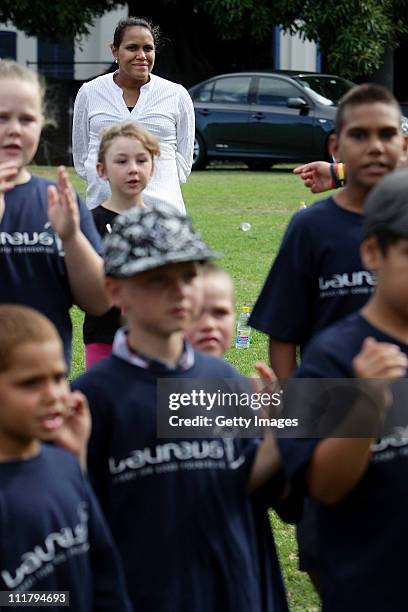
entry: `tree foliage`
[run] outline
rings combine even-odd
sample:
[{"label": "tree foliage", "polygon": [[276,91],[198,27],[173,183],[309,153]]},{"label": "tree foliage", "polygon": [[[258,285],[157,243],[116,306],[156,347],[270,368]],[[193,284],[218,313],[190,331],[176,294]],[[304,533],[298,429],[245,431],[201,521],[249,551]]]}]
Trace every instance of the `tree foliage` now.
[{"label": "tree foliage", "polygon": [[127,2],[118,0],[74,0],[0,0],[0,23],[10,22],[28,35],[51,39],[56,42],[62,39],[72,39],[89,33],[89,29],[93,24],[95,19],[114,7]]},{"label": "tree foliage", "polygon": [[[230,41],[250,39],[260,41],[267,40],[274,25],[279,24],[284,30],[295,33],[306,39],[318,42],[325,55],[327,64],[331,71],[350,77],[371,73],[379,67],[385,51],[396,47],[401,36],[408,32],[408,0],[292,0],[152,0],[148,7],[141,10],[140,3],[130,0],[129,5],[131,14],[161,15],[161,11],[173,10],[181,22],[186,10],[192,13],[201,13],[211,18],[220,39]],[[28,34],[49,37],[54,39],[76,37],[87,33],[95,18],[117,5],[125,4],[124,0],[18,0],[2,0],[0,4],[0,22],[10,21]],[[166,29],[166,23],[158,18],[159,23]]]},{"label": "tree foliage", "polygon": [[267,36],[272,23],[278,24],[286,31],[299,34],[302,38],[317,42],[324,53],[331,71],[351,78],[359,75],[372,73],[380,66],[385,51],[396,47],[401,36],[408,32],[408,0],[349,0],[345,2],[338,0],[253,0],[201,0],[212,15],[219,30],[223,36],[231,39],[240,34],[246,29],[250,36]]}]

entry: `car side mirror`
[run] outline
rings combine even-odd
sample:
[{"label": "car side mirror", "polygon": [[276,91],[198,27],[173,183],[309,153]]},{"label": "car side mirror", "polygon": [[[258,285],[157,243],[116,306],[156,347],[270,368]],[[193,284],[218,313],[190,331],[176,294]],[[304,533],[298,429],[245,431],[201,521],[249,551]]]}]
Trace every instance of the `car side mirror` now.
[{"label": "car side mirror", "polygon": [[304,98],[300,97],[291,97],[287,99],[287,105],[289,108],[300,109],[305,110],[309,108],[309,106],[307,102]]}]

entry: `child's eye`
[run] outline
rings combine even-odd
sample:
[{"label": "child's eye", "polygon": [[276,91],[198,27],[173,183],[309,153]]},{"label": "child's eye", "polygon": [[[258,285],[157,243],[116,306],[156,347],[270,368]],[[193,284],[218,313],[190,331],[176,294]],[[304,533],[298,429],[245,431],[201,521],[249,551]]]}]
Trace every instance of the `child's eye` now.
[{"label": "child's eye", "polygon": [[194,281],[197,277],[198,276],[196,272],[188,272],[183,275],[183,277],[184,281],[190,283]]},{"label": "child's eye", "polygon": [[364,130],[356,129],[352,130],[350,130],[349,135],[352,138],[356,140],[361,140],[365,138],[366,134]]},{"label": "child's eye", "polygon": [[380,136],[382,140],[390,140],[396,136],[397,134],[397,130],[394,128],[388,128],[381,131]]},{"label": "child's eye", "polygon": [[33,388],[41,383],[41,379],[37,377],[32,377],[34,378],[30,378],[20,381],[17,385],[23,389],[28,389]]},{"label": "child's eye", "polygon": [[23,123],[29,123],[35,121],[35,117],[28,115],[20,117],[20,121]]}]

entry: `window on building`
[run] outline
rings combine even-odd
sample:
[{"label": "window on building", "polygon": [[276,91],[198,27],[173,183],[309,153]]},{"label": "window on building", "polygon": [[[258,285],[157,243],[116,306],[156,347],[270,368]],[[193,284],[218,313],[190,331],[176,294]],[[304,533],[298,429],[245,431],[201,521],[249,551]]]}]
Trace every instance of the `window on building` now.
[{"label": "window on building", "polygon": [[6,59],[10,59],[17,60],[17,39],[16,32],[2,31],[0,29],[0,58]]},{"label": "window on building", "polygon": [[70,79],[74,79],[74,46],[73,41],[69,41],[58,43],[54,43],[44,40],[38,39],[38,70],[47,76]]}]

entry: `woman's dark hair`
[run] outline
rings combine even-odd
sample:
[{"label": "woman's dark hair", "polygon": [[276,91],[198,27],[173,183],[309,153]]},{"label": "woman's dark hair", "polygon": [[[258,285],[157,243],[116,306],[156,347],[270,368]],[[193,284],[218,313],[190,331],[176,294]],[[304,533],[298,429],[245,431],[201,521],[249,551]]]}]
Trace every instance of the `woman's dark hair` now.
[{"label": "woman's dark hair", "polygon": [[159,26],[155,25],[147,19],[142,17],[129,17],[126,19],[120,20],[115,30],[113,40],[113,46],[118,49],[123,39],[126,29],[132,27],[136,26],[145,28],[149,31],[152,36],[156,50],[161,42],[160,30]]}]

